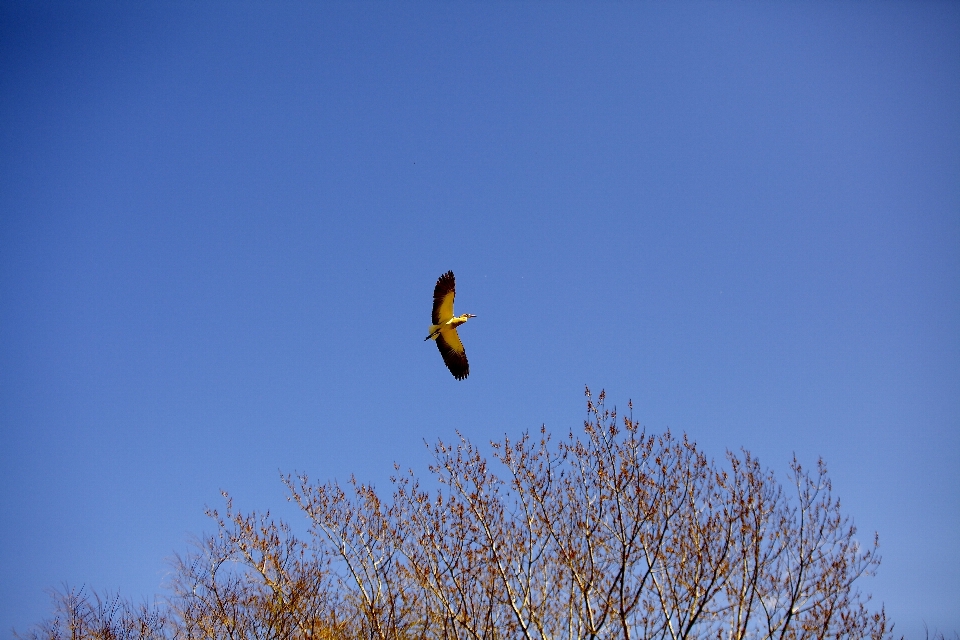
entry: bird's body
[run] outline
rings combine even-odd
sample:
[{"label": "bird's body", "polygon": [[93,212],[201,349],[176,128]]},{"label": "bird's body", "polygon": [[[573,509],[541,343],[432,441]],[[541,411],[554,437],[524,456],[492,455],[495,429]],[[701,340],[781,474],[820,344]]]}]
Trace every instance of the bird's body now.
[{"label": "bird's body", "polygon": [[469,366],[463,345],[460,339],[456,328],[475,315],[471,314],[453,315],[453,306],[455,294],[455,279],[452,271],[448,271],[439,278],[435,287],[432,320],[428,335],[425,340],[435,340],[445,363],[455,378],[459,380],[465,379],[469,374]]}]

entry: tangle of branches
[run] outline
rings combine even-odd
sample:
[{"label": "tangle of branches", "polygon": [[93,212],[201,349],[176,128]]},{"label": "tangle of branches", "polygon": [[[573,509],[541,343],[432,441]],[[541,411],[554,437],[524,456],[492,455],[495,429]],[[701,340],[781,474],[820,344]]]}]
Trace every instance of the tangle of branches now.
[{"label": "tangle of branches", "polygon": [[430,469],[441,489],[427,491],[413,473],[397,470],[389,497],[353,479],[346,485],[313,483],[306,475],[284,477],[290,496],[306,516],[310,533],[300,539],[268,513],[238,513],[227,495],[225,511],[209,510],[218,530],[175,561],[169,596],[153,605],[140,605],[67,588],[55,595],[55,614],[24,637],[35,639],[370,639],[552,639],[597,638],[777,640],[888,638],[892,632],[883,610],[870,611],[855,582],[879,566],[876,538],[862,546],[849,519],[842,514],[822,461],[811,471],[792,461],[787,482],[782,484],[747,452],[729,453],[721,464],[711,461],[687,437],[647,433],[630,417],[605,408],[603,392],[595,401],[587,389],[588,415],[583,432],[555,441],[547,431],[492,443],[492,460],[466,438],[434,446],[435,463]]}]

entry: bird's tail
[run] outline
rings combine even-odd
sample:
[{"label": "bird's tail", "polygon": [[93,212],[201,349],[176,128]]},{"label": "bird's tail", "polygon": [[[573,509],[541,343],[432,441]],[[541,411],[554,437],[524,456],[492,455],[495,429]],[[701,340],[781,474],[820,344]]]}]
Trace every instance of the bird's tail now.
[{"label": "bird's tail", "polygon": [[441,327],[441,325],[431,325],[429,330],[430,332],[428,336],[424,340],[424,341],[432,339],[436,339],[439,335]]}]

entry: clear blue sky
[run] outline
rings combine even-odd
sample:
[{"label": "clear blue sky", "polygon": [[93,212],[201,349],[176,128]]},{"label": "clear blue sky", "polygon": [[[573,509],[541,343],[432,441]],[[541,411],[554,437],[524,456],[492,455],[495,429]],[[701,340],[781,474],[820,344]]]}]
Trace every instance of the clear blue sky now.
[{"label": "clear blue sky", "polygon": [[[663,3],[266,3],[2,2],[0,11],[0,637],[35,622],[49,610],[43,589],[69,582],[146,598],[158,591],[168,557],[211,526],[201,512],[228,488],[241,506],[291,515],[278,472],[305,471],[320,479],[357,476],[386,488],[393,461],[425,472],[429,457],[423,443],[460,431],[480,442],[544,424],[562,434],[583,424],[583,385],[604,389],[651,429],[685,431],[713,456],[745,446],[784,477],[793,451],[809,465],[824,456],[843,504],[867,540],[878,530],[884,559],[879,576],[862,584],[911,638],[930,628],[960,630],[960,4],[931,2]],[[479,315],[461,330],[472,367],[468,381],[455,382],[426,336],[433,283],[448,268],[458,275],[457,310]]]}]

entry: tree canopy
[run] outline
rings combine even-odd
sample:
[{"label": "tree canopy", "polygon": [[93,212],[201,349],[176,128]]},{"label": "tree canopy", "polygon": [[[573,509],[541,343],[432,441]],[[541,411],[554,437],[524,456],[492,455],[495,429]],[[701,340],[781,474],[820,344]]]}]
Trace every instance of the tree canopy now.
[{"label": "tree canopy", "polygon": [[55,614],[22,637],[34,639],[187,639],[520,638],[767,639],[774,640],[887,638],[892,632],[883,610],[871,611],[855,582],[879,567],[876,536],[865,545],[835,496],[822,460],[811,471],[794,459],[785,484],[748,452],[731,453],[718,464],[685,437],[648,433],[631,417],[606,408],[602,391],[595,401],[587,389],[587,415],[582,432],[556,439],[546,430],[492,443],[492,460],[467,439],[435,445],[432,490],[413,473],[396,467],[390,496],[358,481],[315,483],[304,474],[283,477],[291,496],[308,520],[308,535],[297,537],[288,524],[265,513],[237,511],[227,493],[224,510],[208,509],[217,531],[199,540],[192,551],[175,559],[167,596],[151,605],[67,587],[54,595]]}]

